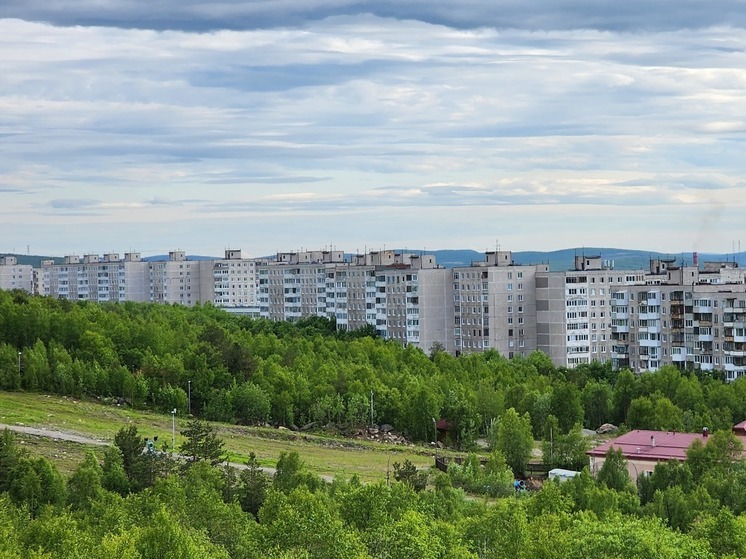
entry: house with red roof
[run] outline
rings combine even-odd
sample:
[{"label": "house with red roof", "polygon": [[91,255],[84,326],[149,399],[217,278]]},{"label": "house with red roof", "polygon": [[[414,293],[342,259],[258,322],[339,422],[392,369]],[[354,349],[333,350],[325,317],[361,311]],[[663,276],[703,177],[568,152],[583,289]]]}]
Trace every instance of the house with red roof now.
[{"label": "house with red roof", "polygon": [[695,440],[700,440],[703,444],[707,443],[709,433],[706,428],[700,433],[684,433],[668,431],[635,430],[605,442],[587,452],[590,458],[590,472],[596,475],[605,461],[607,451],[612,447],[623,452],[632,481],[636,482],[637,478],[644,475],[651,475],[657,463],[673,460],[682,462],[686,460],[686,452]]}]

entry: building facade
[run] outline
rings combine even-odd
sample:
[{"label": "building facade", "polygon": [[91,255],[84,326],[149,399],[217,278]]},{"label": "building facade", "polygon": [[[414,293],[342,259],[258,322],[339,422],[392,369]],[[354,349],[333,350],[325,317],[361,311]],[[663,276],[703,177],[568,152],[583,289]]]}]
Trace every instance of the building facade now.
[{"label": "building facade", "polygon": [[8,255],[9,256],[0,256],[0,289],[7,290],[12,290],[19,289],[30,293],[33,292],[34,280],[34,271],[33,266],[18,264],[17,257]]},{"label": "building facade", "polygon": [[343,251],[332,250],[277,253],[273,258],[244,258],[240,250],[226,250],[224,259],[190,260],[184,251],[171,251],[166,259],[146,261],[137,253],[66,256],[61,264],[44,260],[39,270],[18,265],[14,256],[0,257],[0,289],[22,289],[51,297],[102,302],[133,301],[188,305],[211,303],[232,312],[279,321],[293,321],[312,316],[334,318],[338,328],[351,331],[370,325],[384,338],[429,351],[436,346],[455,354],[495,350],[507,357],[525,356],[538,349],[546,353],[557,366],[569,368],[598,361],[637,372],[654,371],[667,364],[684,369],[722,370],[730,381],[746,374],[746,273],[733,262],[708,262],[683,266],[674,259],[651,259],[649,269],[619,270],[598,256],[577,256],[572,270],[550,272],[548,265],[515,265],[510,251],[486,252],[484,260],[450,270],[438,265],[432,255],[403,253],[389,250],[346,256]]}]

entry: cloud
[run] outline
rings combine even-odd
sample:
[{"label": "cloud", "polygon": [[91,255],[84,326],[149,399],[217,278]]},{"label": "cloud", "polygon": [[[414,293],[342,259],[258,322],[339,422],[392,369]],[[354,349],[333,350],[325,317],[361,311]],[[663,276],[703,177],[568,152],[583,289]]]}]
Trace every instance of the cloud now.
[{"label": "cloud", "polygon": [[[709,27],[720,12],[697,18],[693,4],[684,3],[664,21],[662,5],[650,5],[639,13],[617,3],[606,12],[587,3],[555,4],[503,3],[501,9],[470,2],[448,14],[439,5],[334,3],[184,3],[169,13],[169,4],[145,3],[98,2],[96,14],[86,2],[14,2],[2,8],[26,19],[0,19],[3,83],[0,93],[0,146],[3,151],[0,238],[23,244],[46,237],[62,242],[58,227],[106,227],[122,240],[141,231],[171,231],[167,224],[184,223],[182,246],[205,241],[208,229],[219,247],[234,242],[220,224],[233,220],[232,234],[242,236],[241,223],[263,223],[250,237],[277,250],[275,238],[334,241],[332,233],[352,241],[351,226],[360,241],[397,234],[396,245],[409,244],[408,234],[436,237],[482,243],[478,230],[508,228],[525,233],[522,222],[552,223],[551,237],[570,236],[589,215],[604,216],[597,234],[612,239],[636,222],[657,238],[683,239],[688,233],[683,217],[664,224],[678,229],[663,232],[662,207],[686,214],[702,203],[723,206],[719,222],[733,224],[746,207],[743,160],[746,32],[737,25]],[[109,28],[84,25],[86,17],[110,21]],[[712,236],[733,235],[716,225]],[[496,17],[512,25],[489,27]],[[403,224],[409,216],[418,226]]]},{"label": "cloud", "polygon": [[95,207],[101,203],[101,200],[81,199],[57,199],[49,201],[49,206],[55,209],[66,210],[78,210],[91,208]]},{"label": "cloud", "polygon": [[737,0],[720,0],[713,3],[703,3],[697,0],[666,0],[652,4],[644,0],[630,0],[623,2],[608,0],[505,0],[493,3],[476,0],[445,0],[440,2],[381,0],[374,2],[362,0],[225,0],[219,3],[202,0],[162,0],[155,3],[142,0],[5,0],[3,10],[5,17],[47,22],[63,26],[99,26],[162,30],[171,29],[200,32],[222,29],[245,30],[302,26],[336,16],[356,17],[371,14],[377,17],[416,21],[462,29],[489,27],[504,29],[552,30],[597,29],[625,32],[632,31],[654,31],[687,28],[696,29],[721,25],[746,26],[746,17],[742,3]]}]

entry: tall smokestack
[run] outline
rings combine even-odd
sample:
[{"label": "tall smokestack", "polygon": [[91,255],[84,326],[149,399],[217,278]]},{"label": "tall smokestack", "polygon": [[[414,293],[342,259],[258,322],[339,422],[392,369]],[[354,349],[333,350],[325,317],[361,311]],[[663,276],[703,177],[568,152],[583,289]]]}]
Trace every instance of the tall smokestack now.
[{"label": "tall smokestack", "polygon": [[698,251],[697,253],[696,251],[692,253],[693,266],[696,268],[698,268]]}]

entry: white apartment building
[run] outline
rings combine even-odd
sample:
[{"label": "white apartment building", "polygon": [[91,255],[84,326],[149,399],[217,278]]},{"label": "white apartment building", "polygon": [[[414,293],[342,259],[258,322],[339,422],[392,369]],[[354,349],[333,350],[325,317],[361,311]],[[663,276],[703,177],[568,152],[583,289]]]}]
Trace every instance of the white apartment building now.
[{"label": "white apartment building", "polygon": [[7,290],[19,289],[30,293],[33,291],[34,275],[33,266],[18,264],[17,257],[8,255],[6,256],[0,256],[0,289]]},{"label": "white apartment building", "polygon": [[628,368],[638,373],[657,370],[664,365],[671,364],[683,369],[724,370],[729,381],[746,374],[745,329],[743,311],[746,307],[746,288],[743,271],[731,263],[708,263],[700,270],[698,266],[679,266],[674,259],[651,259],[649,270],[616,270],[603,266],[600,257],[577,257],[574,271],[543,273],[537,280],[537,310],[538,348],[548,354],[557,366],[572,367],[593,361],[610,362],[615,369]]},{"label": "white apartment building", "polygon": [[375,251],[346,260],[343,251],[308,251],[296,253],[279,253],[274,260],[257,263],[260,315],[269,319],[294,321],[307,316],[322,316],[335,319],[338,328],[351,331],[366,325],[374,326],[382,338],[395,340],[405,345],[412,344],[427,350],[437,342],[450,350],[453,346],[448,334],[452,320],[447,302],[449,298],[450,271],[437,266],[432,255],[401,254],[394,251]]},{"label": "white apartment building", "polygon": [[108,253],[101,258],[94,254],[85,255],[82,259],[76,255],[67,255],[61,264],[57,264],[52,260],[41,261],[41,268],[38,274],[38,285],[39,293],[46,296],[75,300],[87,300],[99,302],[131,301],[144,302],[149,301],[146,277],[148,266],[148,262],[142,262],[138,253],[126,253],[123,260],[115,253]]},{"label": "white apartment building", "polygon": [[227,250],[223,259],[189,260],[184,251],[171,251],[165,261],[143,261],[138,253],[66,256],[61,264],[43,260],[40,270],[18,265],[14,256],[0,257],[0,289],[22,289],[53,297],[103,302],[136,301],[189,305],[210,302],[231,312],[288,322],[311,316],[334,317],[339,329],[352,330],[371,324],[382,337],[429,351],[436,343],[455,355],[494,349],[506,357],[525,356],[537,349],[547,353],[557,366],[572,367],[597,361],[638,372],[653,371],[669,363],[684,369],[722,370],[730,381],[746,374],[746,271],[731,262],[706,262],[700,268],[695,257],[691,266],[677,265],[676,259],[652,259],[648,270],[618,270],[598,256],[577,256],[572,271],[550,272],[547,265],[514,265],[511,251],[486,252],[484,260],[450,270],[439,266],[432,255],[405,254],[390,250],[374,251],[347,259],[343,251],[331,250],[278,253],[273,259],[246,259],[239,250]]},{"label": "white apartment building", "polygon": [[200,301],[211,301],[217,306],[235,310],[246,309],[254,309],[258,312],[256,264],[255,260],[243,258],[242,251],[227,249],[223,259],[203,261],[200,267]]}]

